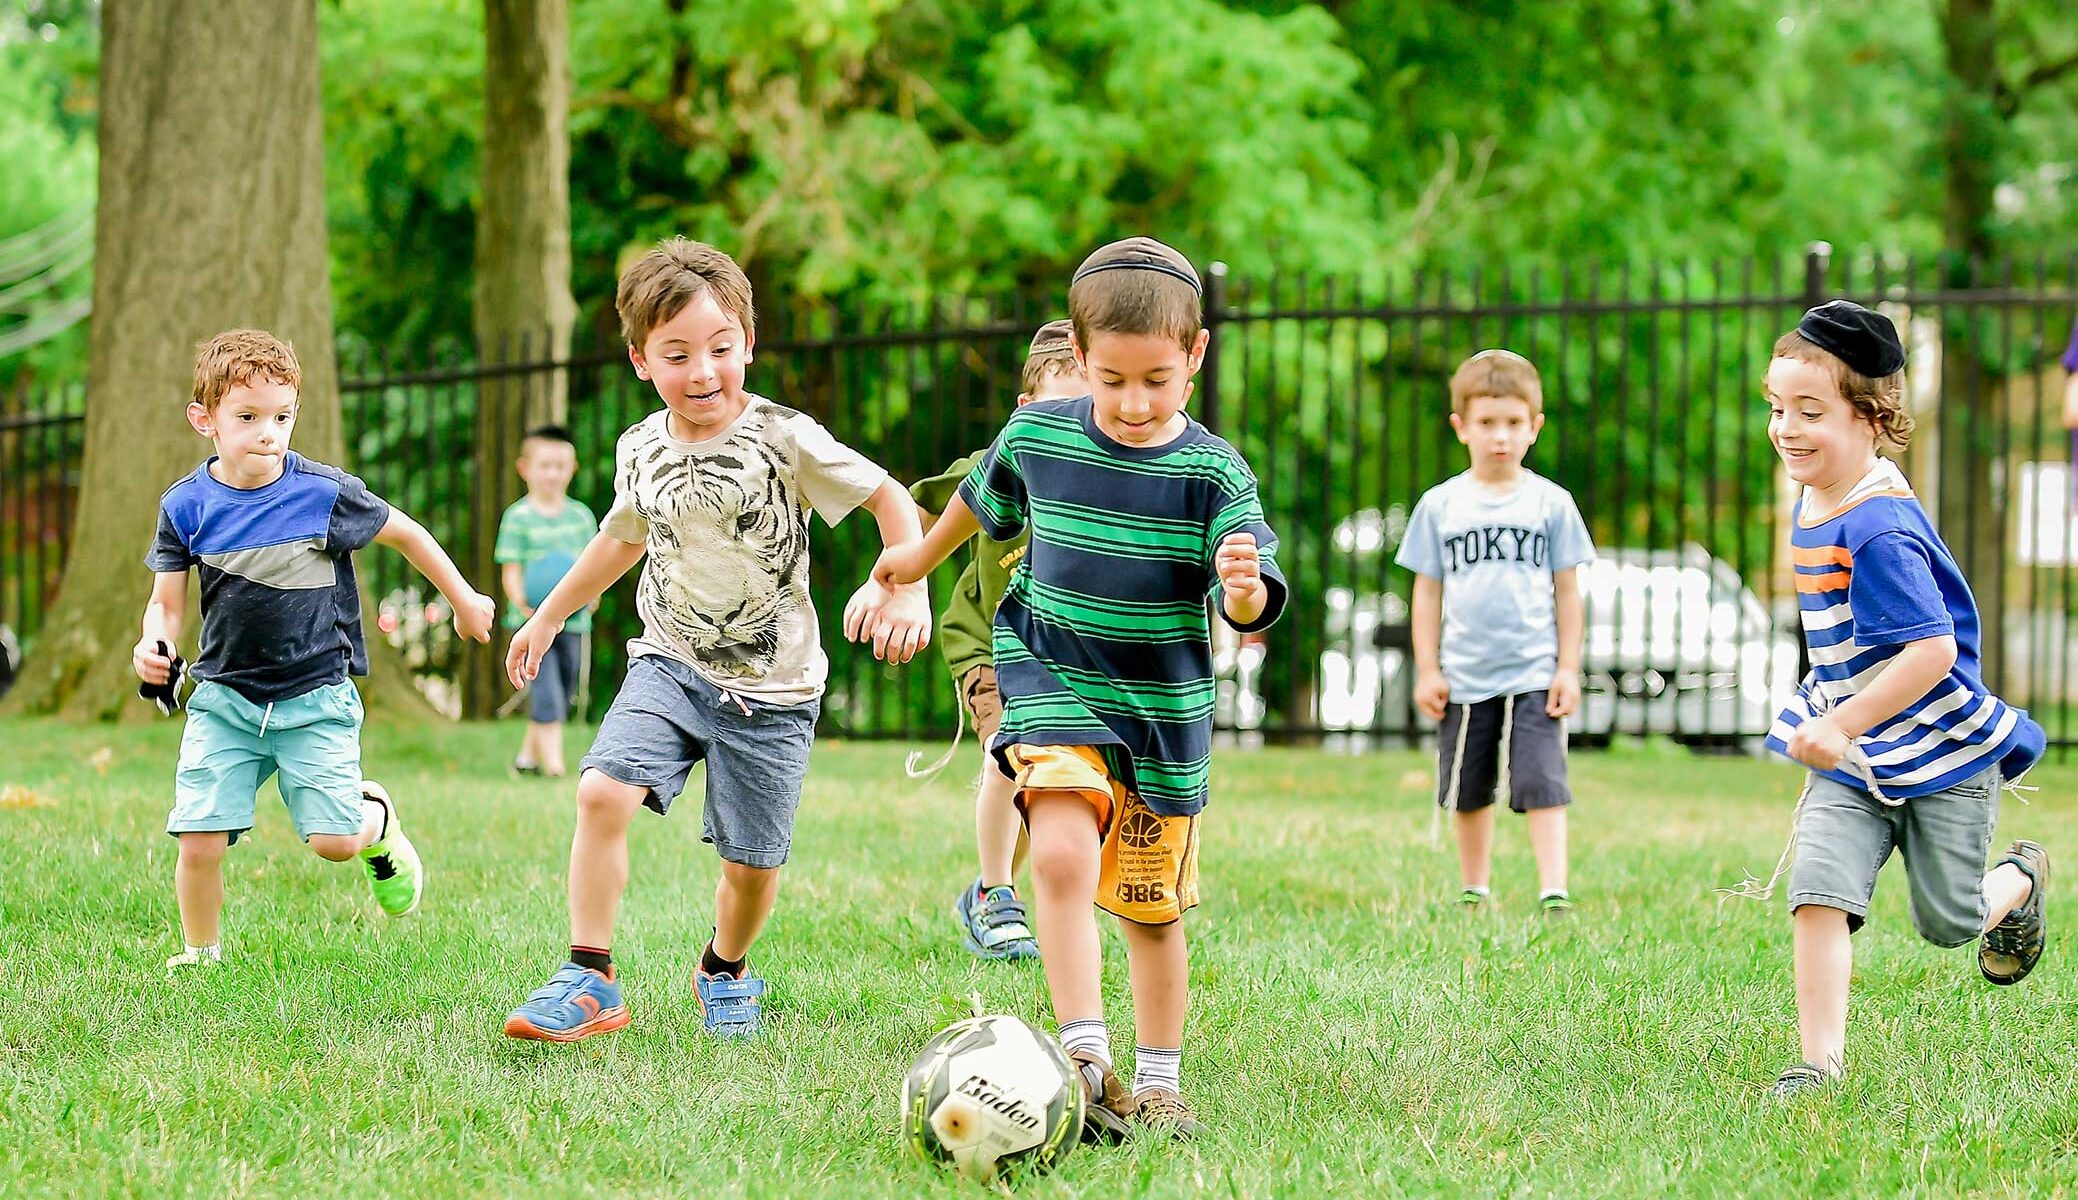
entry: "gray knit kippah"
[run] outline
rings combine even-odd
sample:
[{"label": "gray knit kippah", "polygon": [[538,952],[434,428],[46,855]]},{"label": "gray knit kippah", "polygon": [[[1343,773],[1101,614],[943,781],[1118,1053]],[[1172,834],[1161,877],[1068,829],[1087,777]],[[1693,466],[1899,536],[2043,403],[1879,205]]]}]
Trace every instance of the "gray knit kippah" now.
[{"label": "gray knit kippah", "polygon": [[1189,284],[1195,293],[1202,295],[1202,283],[1194,267],[1182,254],[1152,238],[1136,236],[1111,243],[1092,253],[1075,272],[1071,280],[1071,286],[1098,272],[1113,270],[1148,270],[1172,276]]},{"label": "gray knit kippah", "polygon": [[1028,350],[1028,358],[1066,350],[1071,347],[1072,323],[1069,319],[1063,318],[1050,321],[1040,327],[1033,337]]}]

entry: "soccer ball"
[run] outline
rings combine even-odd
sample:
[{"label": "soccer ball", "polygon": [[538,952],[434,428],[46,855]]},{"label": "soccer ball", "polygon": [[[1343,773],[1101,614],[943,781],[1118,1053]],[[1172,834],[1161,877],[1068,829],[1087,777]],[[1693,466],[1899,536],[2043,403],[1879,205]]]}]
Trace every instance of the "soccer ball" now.
[{"label": "soccer ball", "polygon": [[901,1135],[905,1143],[925,1161],[950,1161],[963,1173],[983,1181],[993,1180],[1001,1168],[1018,1162],[1049,1168],[1078,1144],[1084,1114],[1085,1094],[1075,1070],[1057,1041],[1015,1017],[990,1014],[958,1021],[932,1038],[904,1079]]}]

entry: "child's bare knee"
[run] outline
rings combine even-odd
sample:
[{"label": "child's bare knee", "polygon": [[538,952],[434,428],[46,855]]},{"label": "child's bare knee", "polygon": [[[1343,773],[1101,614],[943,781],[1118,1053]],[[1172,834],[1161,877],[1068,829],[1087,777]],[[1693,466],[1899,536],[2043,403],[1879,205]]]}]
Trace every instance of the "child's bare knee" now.
[{"label": "child's bare knee", "polygon": [[227,832],[204,832],[182,833],[177,839],[180,860],[186,863],[205,866],[211,865],[221,860],[228,849],[229,841]]},{"label": "child's bare knee", "polygon": [[780,867],[757,867],[723,860],[722,873],[730,888],[740,894],[758,894],[776,889],[779,879]]},{"label": "child's bare knee", "polygon": [[585,770],[580,777],[577,792],[577,806],[580,819],[626,821],[632,818],[635,809],[642,803],[647,790],[614,779],[597,770]]},{"label": "child's bare knee", "polygon": [[309,848],[320,857],[333,862],[343,862],[351,860],[363,847],[361,838],[353,835],[323,834],[312,834],[308,840]]}]

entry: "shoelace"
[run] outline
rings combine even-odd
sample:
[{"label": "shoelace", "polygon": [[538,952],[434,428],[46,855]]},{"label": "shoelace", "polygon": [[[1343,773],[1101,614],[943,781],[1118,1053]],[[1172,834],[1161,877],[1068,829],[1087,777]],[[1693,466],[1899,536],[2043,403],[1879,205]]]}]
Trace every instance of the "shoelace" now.
[{"label": "shoelace", "polygon": [[397,871],[388,853],[367,858],[372,873],[375,879],[385,881],[395,876]]}]

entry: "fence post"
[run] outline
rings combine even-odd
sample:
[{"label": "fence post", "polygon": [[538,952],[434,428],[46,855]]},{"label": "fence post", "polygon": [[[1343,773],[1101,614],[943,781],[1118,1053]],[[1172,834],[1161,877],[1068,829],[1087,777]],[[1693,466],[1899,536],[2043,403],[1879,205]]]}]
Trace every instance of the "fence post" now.
[{"label": "fence post", "polygon": [[1807,245],[1805,257],[1804,307],[1808,309],[1824,303],[1827,299],[1827,282],[1829,262],[1833,249],[1830,243],[1821,240],[1812,242]]},{"label": "fence post", "polygon": [[1204,321],[1208,336],[1208,342],[1199,378],[1200,420],[1208,429],[1218,432],[1219,427],[1220,378],[1219,365],[1220,328],[1227,316],[1227,263],[1215,260],[1209,266],[1205,276]]}]

